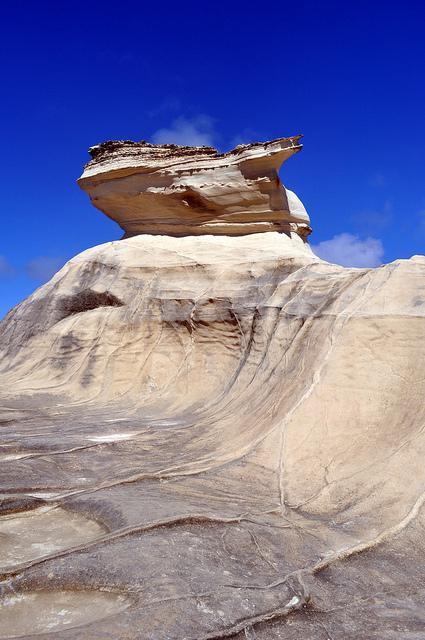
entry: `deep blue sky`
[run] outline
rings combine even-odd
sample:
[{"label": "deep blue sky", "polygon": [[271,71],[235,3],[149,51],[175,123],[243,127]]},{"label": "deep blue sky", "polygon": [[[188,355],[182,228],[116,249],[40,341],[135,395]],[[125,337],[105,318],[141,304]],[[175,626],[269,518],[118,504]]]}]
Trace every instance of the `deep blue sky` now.
[{"label": "deep blue sky", "polygon": [[2,68],[0,108],[2,131],[0,283],[0,316],[39,285],[58,264],[86,248],[121,236],[119,228],[94,208],[75,182],[88,158],[87,147],[106,139],[161,139],[166,135],[178,142],[211,142],[224,150],[238,143],[304,133],[304,150],[283,167],[282,180],[299,194],[310,214],[314,231],[312,241],[326,255],[347,263],[372,264],[425,252],[425,6],[423,2],[201,2],[40,2],[14,0],[2,9],[0,33]]}]

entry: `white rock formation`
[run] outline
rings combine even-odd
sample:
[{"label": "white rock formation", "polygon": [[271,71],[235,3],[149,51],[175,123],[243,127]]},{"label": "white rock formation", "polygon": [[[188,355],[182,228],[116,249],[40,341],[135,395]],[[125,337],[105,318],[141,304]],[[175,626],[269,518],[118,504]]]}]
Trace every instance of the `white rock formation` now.
[{"label": "white rock formation", "polygon": [[121,226],[127,237],[142,233],[178,236],[207,234],[222,235],[237,235],[273,231],[286,232],[295,231],[306,237],[309,232],[309,218],[300,200],[282,185],[278,171],[283,162],[301,149],[300,136],[274,140],[270,142],[240,145],[230,152],[220,154],[212,147],[185,147],[174,145],[154,145],[144,142],[110,141],[91,148],[92,161],[88,164],[78,182],[89,195],[93,204]]},{"label": "white rock formation", "polygon": [[296,151],[297,139],[244,147],[222,157],[211,150],[115,143],[102,147],[81,181],[98,206],[116,219],[131,237],[89,249],[67,263],[52,280],[11,311],[0,325],[0,628],[0,637],[88,640],[209,640],[231,637],[241,640],[422,639],[425,626],[424,600],[425,454],[425,257],[400,260],[376,269],[345,269],[314,257],[300,231],[308,221],[297,197],[282,188],[274,173],[285,155]]}]

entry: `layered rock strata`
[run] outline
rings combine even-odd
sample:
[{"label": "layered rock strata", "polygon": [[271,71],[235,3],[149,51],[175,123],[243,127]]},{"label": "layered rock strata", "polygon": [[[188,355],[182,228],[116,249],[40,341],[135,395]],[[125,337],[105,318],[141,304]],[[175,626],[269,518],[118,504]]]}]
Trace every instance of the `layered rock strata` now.
[{"label": "layered rock strata", "polygon": [[221,154],[211,147],[185,147],[174,145],[153,145],[145,142],[111,141],[90,148],[92,158],[78,182],[90,197],[93,204],[121,226],[127,237],[142,233],[178,236],[207,234],[220,235],[239,235],[272,231],[285,232],[295,231],[306,237],[309,232],[309,217],[297,196],[282,185],[278,172],[282,163],[301,149],[300,136],[276,139],[270,142],[240,145],[228,153]]},{"label": "layered rock strata", "polygon": [[425,257],[397,261],[376,269],[347,269],[318,260],[296,231],[230,235],[173,237],[143,234],[89,249],[67,263],[52,280],[11,311],[0,325],[0,637],[45,640],[213,640],[231,637],[240,640],[360,640],[422,639],[425,624],[424,603],[425,407]]}]

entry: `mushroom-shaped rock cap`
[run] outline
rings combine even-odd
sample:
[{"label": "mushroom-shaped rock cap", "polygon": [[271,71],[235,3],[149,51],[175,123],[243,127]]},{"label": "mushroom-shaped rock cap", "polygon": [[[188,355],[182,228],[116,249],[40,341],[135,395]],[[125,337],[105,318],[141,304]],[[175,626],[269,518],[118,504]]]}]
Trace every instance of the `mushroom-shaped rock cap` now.
[{"label": "mushroom-shaped rock cap", "polygon": [[88,193],[93,204],[121,226],[127,237],[143,233],[178,236],[208,234],[213,235],[240,235],[269,231],[296,232],[305,237],[310,232],[308,215],[299,199],[293,193],[286,190],[279,177],[278,171],[283,162],[301,149],[300,136],[276,139],[268,142],[240,145],[231,151],[222,154],[212,147],[194,147],[169,144],[156,145],[145,142],[109,141],[90,148],[91,158],[78,182],[81,188]]}]

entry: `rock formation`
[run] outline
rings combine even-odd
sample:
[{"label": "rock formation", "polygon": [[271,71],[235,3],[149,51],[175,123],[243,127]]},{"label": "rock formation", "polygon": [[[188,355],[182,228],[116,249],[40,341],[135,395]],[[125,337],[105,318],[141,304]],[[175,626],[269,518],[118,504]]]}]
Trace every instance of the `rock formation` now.
[{"label": "rock formation", "polygon": [[110,141],[91,148],[92,160],[86,167],[78,183],[89,195],[93,204],[120,225],[128,237],[142,233],[181,236],[207,234],[231,236],[273,231],[284,232],[295,231],[304,237],[309,231],[309,218],[301,202],[294,193],[284,188],[277,173],[283,162],[301,149],[300,136],[274,140],[270,142],[240,145],[228,153],[220,154],[212,147],[182,147],[175,145],[155,145],[144,142]]},{"label": "rock formation", "polygon": [[336,640],[423,638],[425,487],[424,375],[425,257],[400,260],[376,269],[347,269],[321,261],[310,250],[305,236],[310,222],[300,201],[282,186],[276,172],[282,161],[299,149],[298,137],[244,146],[222,156],[212,149],[115,142],[92,148],[93,158],[79,181],[95,205],[123,226],[125,239],[92,248],[72,259],[45,285],[11,311],[0,325],[0,591],[0,639],[11,637],[66,640],[210,640],[228,637],[241,639]]}]

